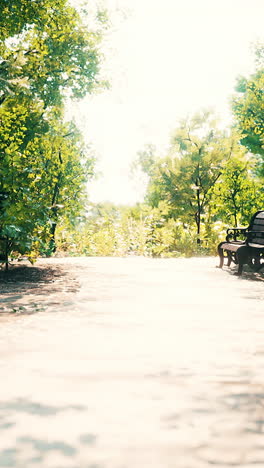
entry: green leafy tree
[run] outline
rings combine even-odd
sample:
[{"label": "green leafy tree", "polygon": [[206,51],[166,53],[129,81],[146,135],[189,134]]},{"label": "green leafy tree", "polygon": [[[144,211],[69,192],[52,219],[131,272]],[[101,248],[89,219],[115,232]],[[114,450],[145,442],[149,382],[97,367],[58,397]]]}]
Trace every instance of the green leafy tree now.
[{"label": "green leafy tree", "polygon": [[[32,256],[49,240],[49,250],[54,250],[54,237],[58,222],[66,216],[72,218],[79,213],[84,205],[85,181],[93,174],[93,157],[87,153],[76,129],[72,124],[63,124],[63,102],[65,96],[79,98],[105,85],[99,78],[99,71],[101,59],[99,50],[102,28],[95,20],[94,27],[89,31],[84,26],[76,10],[65,0],[40,0],[36,1],[18,0],[11,2],[3,0],[0,6],[0,120],[1,124],[0,143],[0,223],[1,249],[7,265],[7,256],[11,251],[26,252]],[[98,22],[103,22],[103,16],[97,15]]]},{"label": "green leafy tree", "polygon": [[263,202],[263,195],[262,186],[253,176],[255,163],[252,159],[246,159],[245,155],[241,154],[240,157],[234,157],[227,162],[219,179],[213,189],[213,197],[212,201],[213,211],[221,220],[230,225],[238,226],[240,224],[247,224],[253,213],[262,208]]},{"label": "green leafy tree", "polygon": [[98,75],[101,59],[99,51],[99,45],[101,37],[101,30],[87,31],[75,9],[69,5],[68,0],[41,0],[37,2],[30,2],[26,0],[16,0],[12,2],[6,1],[1,2],[0,11],[0,37],[3,41],[0,50],[0,98],[2,103],[11,94],[20,94],[33,96],[41,99],[45,107],[61,103],[63,96],[67,90],[72,96],[81,97],[103,84],[98,79]]},{"label": "green leafy tree", "polygon": [[[0,111],[6,131],[2,133],[2,142],[0,193],[5,195],[1,205],[0,220],[1,235],[8,239],[9,251],[17,250],[22,253],[29,252],[34,245],[36,251],[42,248],[48,239],[50,253],[55,247],[55,230],[60,219],[67,217],[72,218],[80,213],[84,204],[85,188],[86,181],[93,175],[93,159],[84,146],[76,129],[72,124],[59,124],[55,121],[50,119],[48,132],[37,134],[24,147],[27,130],[26,122],[28,117],[22,106],[21,113],[3,112],[3,107]],[[14,132],[14,125],[10,126],[10,115],[17,126],[17,133]],[[13,136],[14,142],[9,145]],[[23,145],[23,152],[20,151]]]},{"label": "green leafy tree", "polygon": [[264,45],[258,45],[256,49],[256,72],[249,77],[250,78],[240,77],[238,80],[236,89],[237,93],[232,102],[232,107],[238,128],[241,133],[241,142],[251,153],[259,155],[264,159]]},{"label": "green leafy tree", "polygon": [[234,138],[229,137],[219,130],[214,116],[209,112],[205,111],[181,122],[179,128],[175,131],[171,142],[170,153],[167,157],[156,160],[155,166],[151,165],[150,179],[147,197],[150,204],[155,207],[162,200],[168,204],[169,210],[168,216],[180,220],[184,223],[195,223],[197,234],[197,242],[200,243],[201,226],[202,218],[210,201],[212,187],[215,185],[221,174],[224,161],[231,157],[235,143]]}]

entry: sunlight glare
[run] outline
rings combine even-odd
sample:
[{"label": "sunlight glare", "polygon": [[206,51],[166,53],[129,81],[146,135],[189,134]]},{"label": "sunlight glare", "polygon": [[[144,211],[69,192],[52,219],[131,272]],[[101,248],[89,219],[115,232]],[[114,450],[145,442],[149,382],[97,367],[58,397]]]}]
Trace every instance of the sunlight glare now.
[{"label": "sunlight glare", "polygon": [[263,23],[264,3],[260,0],[239,0],[215,2],[208,0],[188,0],[184,2],[179,0],[106,0],[106,5],[109,9],[112,27],[106,36],[103,47],[105,55],[103,74],[107,76],[111,83],[111,89],[94,96],[87,96],[81,103],[73,103],[70,110],[84,134],[87,141],[92,141],[100,157],[100,167],[104,174],[103,178],[89,185],[89,192],[92,200],[97,201],[106,199],[114,202],[131,203],[142,199],[142,190],[139,194],[129,179],[129,167],[137,152],[143,149],[145,144],[154,143],[160,151],[164,151],[168,145],[171,132],[176,126],[179,119],[202,108],[214,108],[219,116],[226,122],[230,121],[229,100],[234,91],[236,76],[251,73],[254,69],[254,59],[251,49],[251,44],[263,35]]}]

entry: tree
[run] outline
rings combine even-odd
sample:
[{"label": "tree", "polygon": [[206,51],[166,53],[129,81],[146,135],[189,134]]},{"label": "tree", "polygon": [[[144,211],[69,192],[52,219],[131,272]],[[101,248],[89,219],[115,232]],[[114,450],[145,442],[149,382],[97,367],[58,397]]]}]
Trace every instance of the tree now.
[{"label": "tree", "polygon": [[0,120],[1,124],[0,145],[0,234],[5,246],[5,258],[7,264],[7,256],[13,249],[22,253],[36,251],[46,242],[50,240],[50,249],[54,249],[54,238],[57,222],[64,216],[73,216],[79,213],[84,204],[85,182],[93,171],[93,157],[87,153],[76,129],[72,124],[63,124],[63,102],[65,95],[79,98],[105,84],[98,78],[101,58],[99,51],[100,40],[102,32],[98,22],[90,32],[84,27],[76,10],[70,6],[67,0],[39,0],[35,2],[24,0],[15,0],[11,2],[3,0],[0,6],[0,101]]},{"label": "tree", "polygon": [[264,46],[259,44],[256,48],[256,72],[248,78],[242,77],[239,78],[236,87],[237,95],[233,97],[232,107],[238,128],[241,133],[241,142],[251,153],[259,155],[264,159],[264,75]]},{"label": "tree", "polygon": [[1,235],[6,237],[9,247],[9,254],[13,249],[23,253],[31,251],[33,246],[37,252],[48,240],[50,253],[55,248],[55,232],[58,221],[66,216],[71,217],[80,213],[84,204],[85,184],[87,180],[93,173],[93,159],[84,146],[76,129],[72,124],[60,124],[50,116],[48,132],[36,134],[25,144],[28,129],[27,122],[29,117],[32,113],[32,108],[26,113],[24,107],[12,107],[8,110],[3,105],[0,111],[3,128],[1,146],[2,150],[1,159],[0,193],[6,195],[1,204],[0,221],[0,227]]},{"label": "tree", "polygon": [[0,50],[0,98],[2,103],[10,94],[23,95],[30,95],[42,100],[44,107],[61,103],[64,95],[67,90],[75,97],[82,97],[104,83],[97,79],[101,60],[99,49],[101,34],[99,29],[89,32],[84,27],[76,10],[68,4],[68,0],[40,0],[36,2],[29,2],[25,0],[17,0],[13,2],[5,1],[0,5],[0,37],[3,41]]},{"label": "tree", "polygon": [[236,228],[240,222],[242,224],[247,224],[253,213],[262,207],[263,199],[263,195],[261,192],[262,186],[252,176],[255,164],[251,159],[247,158],[242,153],[230,159],[225,166],[221,175],[214,187],[212,200],[213,212],[223,221],[229,224],[233,224]]},{"label": "tree", "polygon": [[201,219],[210,200],[212,187],[214,186],[221,174],[224,161],[231,157],[235,143],[234,139],[217,129],[215,117],[209,111],[205,111],[182,121],[172,137],[169,156],[156,161],[155,173],[152,168],[147,197],[152,206],[158,206],[159,201],[163,200],[167,202],[170,208],[169,215],[188,223],[195,221],[197,236],[197,242],[200,243]]}]

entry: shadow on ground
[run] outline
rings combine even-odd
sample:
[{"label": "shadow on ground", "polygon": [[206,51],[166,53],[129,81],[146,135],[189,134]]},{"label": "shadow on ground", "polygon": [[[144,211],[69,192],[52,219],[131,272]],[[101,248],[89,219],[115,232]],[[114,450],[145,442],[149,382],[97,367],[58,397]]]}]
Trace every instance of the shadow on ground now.
[{"label": "shadow on ground", "polygon": [[[27,433],[22,427],[11,443],[13,437],[8,437],[10,443],[0,448],[0,467],[6,468],[7,467],[21,468],[35,466],[43,467],[50,466],[50,461],[54,467],[53,456],[56,461],[60,460],[60,464],[68,460],[75,462],[83,447],[91,447],[95,445],[97,440],[97,435],[90,433],[82,433],[76,434],[76,439],[70,443],[62,437],[56,439],[49,435],[40,437],[36,435],[33,427],[29,424]],[[24,418],[31,417],[49,419],[62,413],[73,412],[81,412],[86,410],[86,407],[82,405],[53,406],[32,401],[28,399],[19,398],[14,400],[7,401],[0,404],[0,417],[2,422],[0,426],[3,441],[7,432],[15,426],[19,413],[23,414]],[[87,468],[99,468],[99,465],[89,464],[88,462]],[[74,464],[71,468],[78,468]],[[38,419],[34,423],[39,424]]]},{"label": "shadow on ground", "polygon": [[46,309],[47,304],[56,298],[60,299],[62,304],[70,294],[78,291],[80,286],[75,274],[63,265],[40,265],[36,266],[15,264],[10,267],[9,271],[0,270],[0,313],[13,313],[26,314],[39,312]]},{"label": "shadow on ground", "polygon": [[9,271],[0,271],[0,294],[9,293],[12,289],[12,292],[16,292],[27,291],[37,289],[39,294],[39,288],[47,285],[53,285],[53,290],[59,289],[58,282],[56,282],[56,279],[64,277],[68,275],[68,272],[66,271],[60,266],[52,267],[54,266],[38,267],[22,265],[17,265],[10,267]]},{"label": "shadow on ground", "polygon": [[252,271],[247,265],[244,266],[242,276],[238,277],[237,275],[237,271],[238,267],[235,265],[236,266],[231,265],[233,266],[229,267],[224,266],[223,270],[231,275],[237,276],[238,280],[246,280],[264,282],[264,268],[257,272]]}]

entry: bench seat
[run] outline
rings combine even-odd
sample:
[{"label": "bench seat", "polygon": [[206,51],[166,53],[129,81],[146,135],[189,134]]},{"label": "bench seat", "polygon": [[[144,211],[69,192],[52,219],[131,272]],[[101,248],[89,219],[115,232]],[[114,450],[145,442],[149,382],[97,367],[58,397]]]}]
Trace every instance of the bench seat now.
[{"label": "bench seat", "polygon": [[236,241],[238,242],[223,242],[221,245],[224,250],[226,249],[231,251],[236,252],[238,248],[242,245],[244,245],[244,242]]}]

